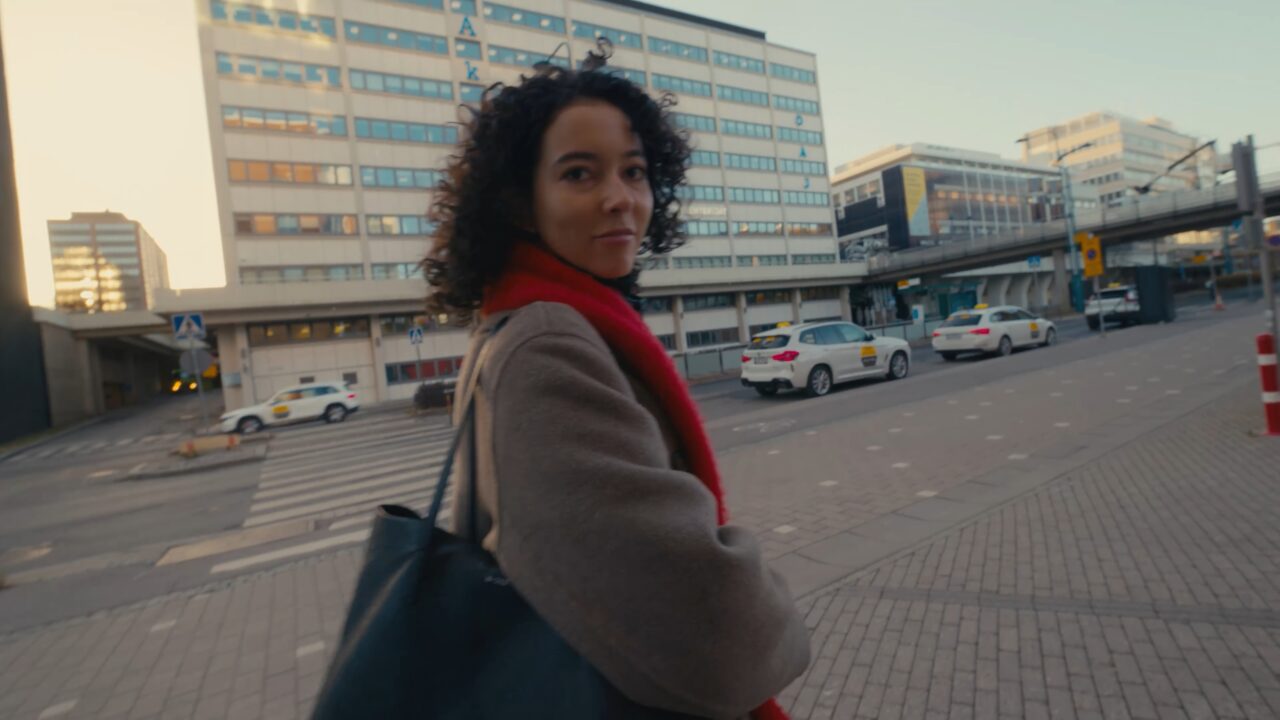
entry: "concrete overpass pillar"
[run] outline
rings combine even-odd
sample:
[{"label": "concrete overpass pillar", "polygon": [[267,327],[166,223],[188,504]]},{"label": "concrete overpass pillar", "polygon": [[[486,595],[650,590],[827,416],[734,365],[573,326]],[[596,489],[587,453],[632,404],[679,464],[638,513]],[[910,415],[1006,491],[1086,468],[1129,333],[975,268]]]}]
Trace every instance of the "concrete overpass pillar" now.
[{"label": "concrete overpass pillar", "polygon": [[687,352],[687,344],[682,322],[684,315],[683,296],[675,296],[672,301],[673,327],[675,339],[675,348],[677,353],[683,353]]},{"label": "concrete overpass pillar", "polygon": [[735,305],[739,332],[740,342],[746,343],[750,343],[750,334],[747,322],[746,310],[747,306],[746,295],[744,292],[735,292]]},{"label": "concrete overpass pillar", "polygon": [[1072,311],[1070,299],[1069,284],[1067,269],[1067,260],[1064,250],[1053,250],[1053,263],[1054,261],[1052,288],[1054,299],[1054,304],[1060,313],[1067,314]]},{"label": "concrete overpass pillar", "polygon": [[1028,291],[1031,285],[1032,274],[1030,273],[1013,276],[1010,289],[1010,304],[1016,305],[1025,308],[1029,306],[1029,295]]},{"label": "concrete overpass pillar", "polygon": [[798,289],[792,289],[791,294],[792,292],[792,321],[797,324],[801,322],[801,291]]}]

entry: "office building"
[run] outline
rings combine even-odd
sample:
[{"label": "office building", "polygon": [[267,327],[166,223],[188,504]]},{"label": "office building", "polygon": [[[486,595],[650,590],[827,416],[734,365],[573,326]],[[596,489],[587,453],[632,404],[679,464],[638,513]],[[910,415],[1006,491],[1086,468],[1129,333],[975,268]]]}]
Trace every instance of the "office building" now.
[{"label": "office building", "polygon": [[[855,261],[879,250],[895,251],[1002,234],[1030,224],[1061,218],[1064,205],[1059,171],[1037,164],[1003,158],[996,154],[920,143],[887,147],[835,168],[831,198],[836,209],[841,258]],[[1087,187],[1073,194],[1077,208],[1097,207],[1097,195]]]},{"label": "office building", "polygon": [[51,220],[47,223],[54,277],[55,305],[60,310],[91,313],[152,309],[157,291],[170,287],[166,254],[141,225],[120,213],[107,211],[98,213],[73,213],[69,220]]},{"label": "office building", "polygon": [[1140,120],[1109,112],[1095,112],[1058,124],[1031,130],[1024,135],[1022,157],[1024,161],[1052,165],[1058,155],[1086,143],[1092,145],[1065,158],[1074,187],[1090,187],[1097,191],[1101,202],[1108,205],[1119,204],[1136,196],[1132,188],[1151,184],[1151,192],[1210,187],[1219,166],[1214,147],[1207,147],[1160,178],[1170,165],[1202,145],[1206,140],[1177,131],[1169,121],[1155,117]]},{"label": "office building", "polygon": [[[786,320],[841,316],[839,285],[861,274],[864,268],[837,260],[815,55],[769,43],[765,33],[631,0],[329,0],[247,3],[199,0],[199,27],[228,290],[182,300],[207,304],[218,340],[229,407],[264,398],[282,386],[312,378],[343,379],[372,401],[410,396],[418,383],[452,377],[466,348],[466,332],[420,314],[425,287],[417,268],[433,228],[425,216],[433,187],[458,139],[459,104],[476,103],[488,84],[515,81],[536,62],[576,63],[605,36],[615,48],[608,67],[655,93],[672,93],[678,100],[674,117],[695,144],[683,211],[690,242],[670,256],[651,260],[643,280],[649,324],[672,352],[739,343],[754,328]],[[418,323],[428,327],[422,347],[411,347],[406,330]]]}]

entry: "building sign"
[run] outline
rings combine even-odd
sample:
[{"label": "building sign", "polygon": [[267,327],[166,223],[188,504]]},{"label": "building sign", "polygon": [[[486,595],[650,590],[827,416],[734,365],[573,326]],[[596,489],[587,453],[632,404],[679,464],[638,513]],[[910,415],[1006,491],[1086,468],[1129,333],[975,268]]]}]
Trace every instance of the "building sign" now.
[{"label": "building sign", "polygon": [[926,181],[924,169],[916,167],[902,167],[903,184],[909,233],[912,236],[930,236]]}]

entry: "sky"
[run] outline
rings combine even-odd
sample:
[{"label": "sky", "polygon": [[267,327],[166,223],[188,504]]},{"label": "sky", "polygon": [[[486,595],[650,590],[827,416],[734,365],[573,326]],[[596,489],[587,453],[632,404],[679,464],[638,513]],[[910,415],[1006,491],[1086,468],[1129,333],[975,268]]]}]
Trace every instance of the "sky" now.
[{"label": "sky", "polygon": [[[1280,3],[1275,0],[1078,0],[1054,3],[1024,0],[650,0],[661,5],[767,32],[771,42],[816,53],[830,168],[891,144],[921,142],[1020,156],[1015,140],[1027,131],[1097,110],[1168,119],[1182,132],[1217,141],[1220,151],[1250,132],[1259,145],[1280,141],[1280,81],[1274,44],[1280,36]],[[46,222],[79,211],[117,210],[142,223],[168,255],[173,287],[215,287],[225,283],[193,0],[0,0],[0,31],[5,57],[29,295],[32,304],[52,305],[52,283]],[[1279,147],[1259,153],[1261,171],[1280,170]]]}]

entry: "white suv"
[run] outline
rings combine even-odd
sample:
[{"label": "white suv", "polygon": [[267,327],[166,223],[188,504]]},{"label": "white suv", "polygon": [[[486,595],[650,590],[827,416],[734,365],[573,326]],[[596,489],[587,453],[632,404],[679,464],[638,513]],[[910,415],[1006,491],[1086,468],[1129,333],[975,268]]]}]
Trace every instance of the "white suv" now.
[{"label": "white suv", "polygon": [[1102,289],[1100,295],[1094,295],[1089,298],[1085,307],[1085,314],[1088,327],[1092,330],[1098,330],[1100,325],[1099,315],[1101,312],[1102,322],[1119,322],[1123,325],[1141,322],[1139,295],[1135,286],[1118,286]]},{"label": "white suv", "polygon": [[786,324],[754,335],[742,358],[741,382],[764,396],[774,395],[780,389],[803,388],[809,396],[820,396],[827,394],[835,383],[873,376],[901,379],[908,374],[911,354],[909,344],[902,339],[874,336],[855,324],[843,322],[817,322],[792,326]]},{"label": "white suv", "polygon": [[269,400],[264,403],[239,409],[222,415],[220,419],[220,428],[223,433],[238,432],[244,434],[255,433],[270,425],[279,425],[317,419],[330,423],[342,422],[347,416],[359,409],[357,394],[339,384],[331,383],[309,383],[288,388],[277,393]]}]

